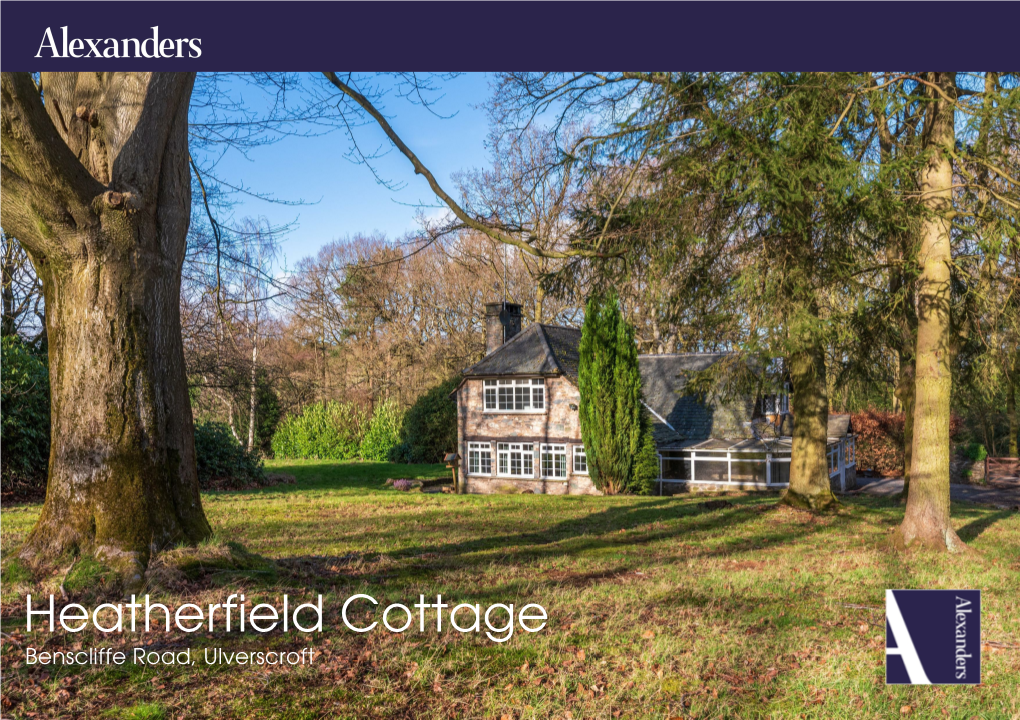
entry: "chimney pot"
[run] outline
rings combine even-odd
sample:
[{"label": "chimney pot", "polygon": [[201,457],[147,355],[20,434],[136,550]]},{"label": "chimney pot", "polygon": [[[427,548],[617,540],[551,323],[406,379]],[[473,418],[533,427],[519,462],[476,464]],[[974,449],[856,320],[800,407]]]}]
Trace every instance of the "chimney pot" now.
[{"label": "chimney pot", "polygon": [[505,302],[495,302],[485,304],[485,324],[486,354],[490,354],[521,331],[521,305]]}]

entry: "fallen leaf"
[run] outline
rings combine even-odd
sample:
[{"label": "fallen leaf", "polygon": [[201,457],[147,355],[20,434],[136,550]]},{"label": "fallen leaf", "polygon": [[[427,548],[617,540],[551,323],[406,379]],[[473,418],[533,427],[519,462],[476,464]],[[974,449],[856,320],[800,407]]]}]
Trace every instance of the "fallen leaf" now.
[{"label": "fallen leaf", "polygon": [[642,634],[642,638],[646,639],[650,639],[654,638],[655,634],[653,630],[647,630]]},{"label": "fallen leaf", "polygon": [[905,705],[900,708],[900,715],[908,715],[913,712],[913,708],[909,705]]}]

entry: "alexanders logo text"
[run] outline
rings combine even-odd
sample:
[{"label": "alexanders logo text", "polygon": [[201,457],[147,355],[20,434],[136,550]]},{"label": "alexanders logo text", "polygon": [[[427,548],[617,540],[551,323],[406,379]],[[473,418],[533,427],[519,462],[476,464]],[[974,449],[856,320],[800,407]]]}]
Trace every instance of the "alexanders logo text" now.
[{"label": "alexanders logo text", "polygon": [[120,39],[114,38],[75,38],[70,36],[68,26],[62,26],[60,42],[55,38],[51,27],[46,27],[36,58],[46,57],[67,59],[73,58],[197,58],[201,56],[201,38],[159,38],[159,26],[152,26],[152,36],[143,39],[135,38]]},{"label": "alexanders logo text", "polygon": [[981,667],[980,646],[980,620],[981,594],[979,590],[886,590],[886,676],[888,684],[979,684]]}]

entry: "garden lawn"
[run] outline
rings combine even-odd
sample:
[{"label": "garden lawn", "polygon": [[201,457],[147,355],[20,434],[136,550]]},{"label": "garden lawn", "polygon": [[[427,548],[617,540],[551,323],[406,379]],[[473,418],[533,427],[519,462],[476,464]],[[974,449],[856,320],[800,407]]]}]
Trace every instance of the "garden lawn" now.
[{"label": "garden lawn", "polygon": [[[887,539],[902,517],[902,505],[884,498],[846,498],[838,516],[819,518],[778,506],[776,495],[731,495],[729,507],[705,508],[709,496],[647,497],[460,496],[397,491],[383,484],[388,478],[444,476],[444,467],[287,461],[271,463],[271,470],[295,475],[298,483],[253,491],[209,493],[202,497],[217,539],[199,550],[176,550],[153,564],[153,591],[169,604],[222,602],[231,591],[277,603],[284,592],[304,602],[323,592],[326,630],[320,634],[128,634],[119,638],[25,634],[24,593],[51,592],[9,559],[39,514],[39,504],[3,508],[3,717],[246,718],[419,718],[887,718],[891,717],[1020,718],[1020,513],[962,504],[953,506],[954,526],[977,555],[899,554]],[[884,680],[884,593],[886,588],[977,588],[983,590],[983,684],[979,686],[886,686]],[[425,631],[352,633],[339,622],[339,607],[354,593],[369,593],[384,605],[442,594],[446,602],[543,604],[551,618],[547,629],[494,644],[482,635],[435,631],[434,619]],[[26,667],[23,647],[134,646],[142,639],[163,649],[191,649],[195,666]],[[311,667],[205,666],[201,651],[217,646],[227,651],[313,648],[318,654]],[[102,567],[82,561],[69,573],[64,585],[71,598],[96,603],[107,580]]]}]

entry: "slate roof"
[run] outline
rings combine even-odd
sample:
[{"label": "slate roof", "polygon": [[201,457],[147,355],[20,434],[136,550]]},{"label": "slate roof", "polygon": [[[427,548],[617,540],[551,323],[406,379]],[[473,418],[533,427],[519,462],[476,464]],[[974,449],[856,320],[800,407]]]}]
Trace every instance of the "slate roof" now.
[{"label": "slate roof", "polygon": [[581,333],[579,329],[533,323],[478,362],[463,371],[465,377],[487,377],[511,375],[565,375],[576,384],[579,361],[579,347]]},{"label": "slate roof", "polygon": [[686,353],[682,354],[640,355],[638,359],[641,376],[644,401],[654,417],[653,430],[657,445],[673,444],[683,441],[704,440],[710,438],[713,425],[713,410],[694,397],[683,394],[687,374],[704,371],[725,357],[727,353]]},{"label": "slate roof", "polygon": [[828,417],[827,438],[841,438],[853,432],[850,414],[830,414]]}]

